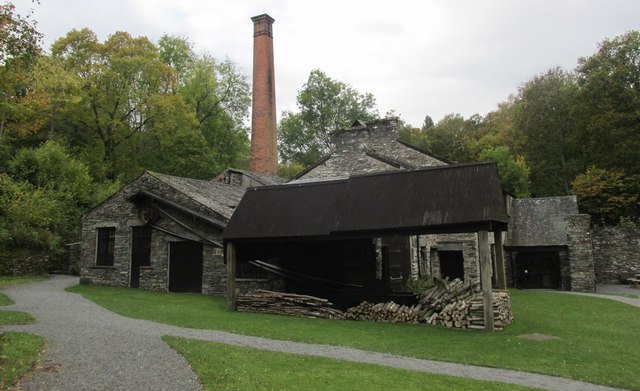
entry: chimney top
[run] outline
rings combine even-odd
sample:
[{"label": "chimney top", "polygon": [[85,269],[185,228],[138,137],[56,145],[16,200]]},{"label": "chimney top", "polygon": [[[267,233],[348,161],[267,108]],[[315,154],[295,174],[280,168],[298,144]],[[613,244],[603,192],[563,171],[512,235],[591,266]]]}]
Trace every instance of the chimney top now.
[{"label": "chimney top", "polygon": [[265,13],[251,18],[254,24],[254,37],[261,35],[266,35],[273,38],[272,27],[271,27],[275,20],[272,17]]}]

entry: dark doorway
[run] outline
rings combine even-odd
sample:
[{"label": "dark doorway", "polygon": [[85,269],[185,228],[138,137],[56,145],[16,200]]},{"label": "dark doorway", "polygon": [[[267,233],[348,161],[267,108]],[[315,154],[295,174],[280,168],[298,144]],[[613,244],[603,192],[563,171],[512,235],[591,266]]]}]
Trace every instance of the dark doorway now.
[{"label": "dark doorway", "polygon": [[438,251],[438,255],[440,263],[441,278],[447,278],[447,277],[451,280],[458,278],[464,281],[464,259],[462,251]]},{"label": "dark doorway", "polygon": [[542,251],[540,252],[518,252],[515,258],[516,272],[516,288],[541,289],[560,289],[560,265],[558,252],[548,252]]},{"label": "dark doorway", "polygon": [[174,242],[170,243],[169,278],[169,292],[186,292],[201,293],[202,289],[203,257],[203,244],[189,241],[187,242]]},{"label": "dark doorway", "polygon": [[138,288],[140,284],[140,266],[150,266],[151,233],[151,228],[147,226],[137,226],[132,228],[132,249],[130,273],[130,288]]}]

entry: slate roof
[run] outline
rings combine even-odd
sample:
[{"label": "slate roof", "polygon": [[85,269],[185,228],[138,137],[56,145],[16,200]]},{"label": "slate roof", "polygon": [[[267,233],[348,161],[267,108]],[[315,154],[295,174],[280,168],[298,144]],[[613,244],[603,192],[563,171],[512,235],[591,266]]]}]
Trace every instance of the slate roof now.
[{"label": "slate roof", "polygon": [[505,246],[512,247],[563,246],[567,246],[566,224],[564,220],[565,216],[579,213],[576,196],[562,196],[560,197],[553,197],[522,199],[514,199],[511,204],[510,231]]},{"label": "slate roof", "polygon": [[232,186],[212,181],[201,180],[174,176],[153,172],[148,172],[148,174],[187,196],[196,202],[218,213],[226,218],[230,218],[244,193],[244,189],[236,186]]},{"label": "slate roof", "polygon": [[275,176],[269,176],[260,174],[253,171],[239,169],[233,168],[229,168],[226,170],[237,172],[247,176],[253,179],[257,182],[265,186],[283,184],[288,179]]},{"label": "slate roof", "polygon": [[395,171],[363,175],[354,175],[346,179],[255,188],[248,189],[223,234],[224,240],[282,238],[325,237],[331,235],[362,235],[375,232],[425,232],[425,227],[442,229],[453,228],[460,232],[470,232],[478,228],[479,223],[485,225],[492,223],[500,229],[506,228],[507,216],[495,162],[475,164],[444,166],[408,171]]}]

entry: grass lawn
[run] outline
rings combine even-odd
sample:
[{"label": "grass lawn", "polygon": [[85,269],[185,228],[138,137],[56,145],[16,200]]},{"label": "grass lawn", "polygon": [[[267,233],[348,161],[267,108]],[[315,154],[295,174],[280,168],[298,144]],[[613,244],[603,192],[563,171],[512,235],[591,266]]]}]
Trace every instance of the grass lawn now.
[{"label": "grass lawn", "polygon": [[[640,366],[640,349],[636,346],[640,336],[640,309],[610,300],[590,297],[557,294],[550,292],[512,291],[512,307],[517,320],[502,332],[489,334],[476,331],[439,328],[423,325],[339,321],[299,318],[271,315],[227,312],[223,298],[198,295],[161,293],[121,288],[89,286],[75,286],[68,290],[79,293],[101,305],[122,315],[186,327],[214,329],[278,339],[347,346],[369,350],[444,361],[520,370],[564,377],[607,385],[640,390],[640,377],[636,371]],[[519,338],[520,335],[533,333],[553,335],[559,339],[540,341]]]},{"label": "grass lawn", "polygon": [[436,390],[523,390],[527,388],[499,383],[485,382],[446,376],[427,374],[366,364],[346,362],[338,360],[265,351],[175,337],[164,337],[163,340],[180,353],[189,361],[206,390],[316,390],[320,388],[327,391],[358,390]]},{"label": "grass lawn", "polygon": [[7,306],[13,304],[15,303],[5,294],[1,292],[0,293],[0,306]]},{"label": "grass lawn", "polygon": [[39,353],[43,347],[44,343],[43,339],[34,335],[23,333],[6,332],[0,338],[0,342],[2,346],[2,354],[4,357],[0,359],[0,367],[3,369],[0,372],[0,390],[10,389],[12,385],[31,369],[38,358]]},{"label": "grass lawn", "polygon": [[0,289],[5,287],[5,286],[22,283],[26,283],[44,280],[48,279],[48,275],[39,275],[35,276],[0,276]]},{"label": "grass lawn", "polygon": [[[18,380],[32,368],[35,363],[44,344],[44,340],[37,336],[25,333],[5,332],[0,337],[0,390],[10,389],[15,383]],[[25,312],[0,310],[0,325],[14,325],[29,324],[34,322],[34,318],[29,314]],[[0,288],[13,284],[38,281],[48,278],[45,276],[28,276],[26,277],[0,277]],[[0,306],[5,306],[14,303],[5,293],[0,292]]]}]

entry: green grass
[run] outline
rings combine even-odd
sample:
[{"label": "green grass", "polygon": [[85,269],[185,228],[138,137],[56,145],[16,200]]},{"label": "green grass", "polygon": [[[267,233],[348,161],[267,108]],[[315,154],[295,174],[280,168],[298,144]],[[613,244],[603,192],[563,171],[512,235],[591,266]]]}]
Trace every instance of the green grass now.
[{"label": "green grass", "polygon": [[1,292],[0,293],[0,306],[7,306],[13,304],[15,303],[5,294]]},{"label": "green grass", "polygon": [[[11,389],[20,378],[30,371],[35,364],[44,345],[44,340],[37,336],[25,333],[5,332],[0,337],[0,390],[4,390]],[[0,310],[0,325],[20,325],[33,323],[36,320],[29,313],[18,311],[14,311]],[[0,289],[12,284],[26,283],[44,280],[48,276],[3,276],[0,279]],[[13,301],[5,294],[0,291],[0,306],[5,306],[13,304]]]},{"label": "green grass", "polygon": [[35,319],[29,313],[18,311],[14,311],[0,310],[0,325],[22,325],[34,323]]},{"label": "green grass", "polygon": [[[639,339],[640,309],[625,304],[598,298],[558,294],[551,292],[512,291],[512,307],[517,320],[504,331],[490,334],[476,331],[439,328],[423,325],[338,321],[231,312],[226,311],[224,298],[182,294],[171,294],[119,288],[88,286],[76,286],[68,290],[79,293],[101,305],[122,315],[186,327],[223,330],[243,334],[261,336],[278,339],[356,347],[363,349],[445,361],[534,372],[614,386],[640,390],[640,377],[636,374],[640,365],[640,350],[636,347]],[[560,338],[555,340],[533,341],[517,337],[529,333],[549,334]]]},{"label": "green grass", "polygon": [[[21,325],[33,323],[35,320],[32,315],[25,312],[17,311],[0,310],[0,325]],[[0,278],[0,288],[13,284],[24,283],[28,282],[39,281],[47,278],[44,276],[32,276],[8,277],[4,276]],[[0,306],[6,306],[14,303],[7,295],[0,291]]]},{"label": "green grass", "polygon": [[5,356],[0,358],[0,366],[2,369],[0,372],[0,390],[10,389],[23,375],[30,371],[37,359],[40,352],[44,345],[43,339],[34,335],[23,333],[6,332],[0,338],[0,344],[2,347],[2,355]]},{"label": "green grass", "polygon": [[188,360],[206,390],[316,390],[320,389],[329,391],[356,390],[379,391],[394,390],[510,390],[523,390],[527,388],[500,383],[488,382],[402,370],[368,364],[354,363],[315,357],[265,351],[176,337],[164,337],[163,340],[180,353]]},{"label": "green grass", "polygon": [[48,279],[48,275],[38,275],[36,276],[0,276],[0,289],[1,289],[9,285],[17,284],[22,283],[27,283],[45,280]]}]

